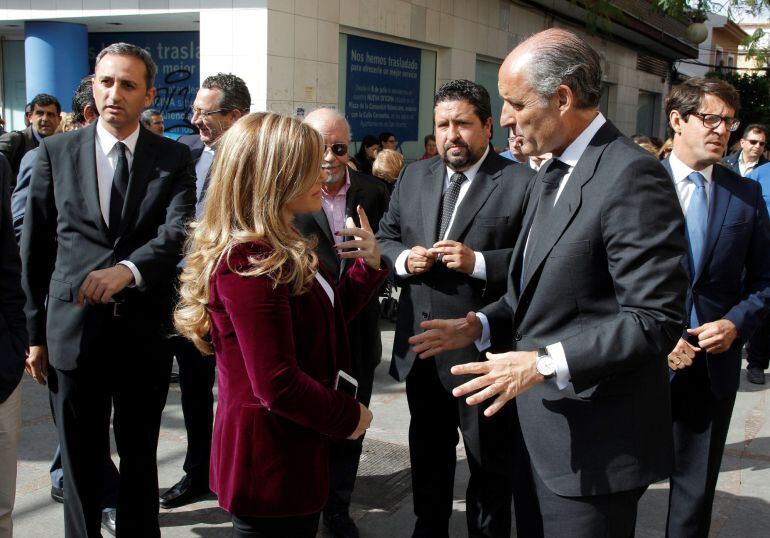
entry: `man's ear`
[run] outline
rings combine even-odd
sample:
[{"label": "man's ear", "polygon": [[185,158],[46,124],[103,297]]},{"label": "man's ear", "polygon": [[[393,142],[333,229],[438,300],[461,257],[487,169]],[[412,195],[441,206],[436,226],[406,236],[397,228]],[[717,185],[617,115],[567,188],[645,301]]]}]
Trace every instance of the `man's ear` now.
[{"label": "man's ear", "polygon": [[556,90],[555,94],[557,101],[557,105],[559,110],[563,112],[573,107],[574,95],[572,91],[568,86],[564,85],[560,85]]},{"label": "man's ear", "polygon": [[669,115],[669,123],[675,135],[680,135],[682,127],[681,124],[685,121],[678,110],[672,110]]},{"label": "man's ear", "polygon": [[238,109],[235,109],[231,111],[234,121],[236,121],[245,115],[247,114]]},{"label": "man's ear", "polygon": [[90,105],[86,105],[83,111],[83,114],[86,124],[89,125],[98,118],[98,114],[95,108]]}]

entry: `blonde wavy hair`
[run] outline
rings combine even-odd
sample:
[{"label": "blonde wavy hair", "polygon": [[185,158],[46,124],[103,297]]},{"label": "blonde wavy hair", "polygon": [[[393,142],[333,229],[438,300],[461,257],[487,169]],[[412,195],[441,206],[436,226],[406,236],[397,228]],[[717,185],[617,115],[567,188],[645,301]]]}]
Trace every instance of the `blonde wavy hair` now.
[{"label": "blonde wavy hair", "polygon": [[180,299],[174,313],[174,324],[179,333],[191,340],[202,352],[210,354],[213,349],[209,341],[210,321],[208,310],[211,277],[220,263],[229,263],[228,254],[237,244],[260,241],[273,248],[263,256],[250,257],[248,268],[229,268],[242,276],[270,276],[275,286],[287,284],[293,296],[309,290],[318,264],[313,243],[305,239],[287,222],[283,211],[286,204],[308,191],[319,178],[324,145],[321,136],[312,128],[295,118],[273,113],[260,112],[247,115],[235,123],[218,141],[216,155],[212,165],[204,210],[199,221],[192,223],[186,246],[186,264],[181,276]]}]

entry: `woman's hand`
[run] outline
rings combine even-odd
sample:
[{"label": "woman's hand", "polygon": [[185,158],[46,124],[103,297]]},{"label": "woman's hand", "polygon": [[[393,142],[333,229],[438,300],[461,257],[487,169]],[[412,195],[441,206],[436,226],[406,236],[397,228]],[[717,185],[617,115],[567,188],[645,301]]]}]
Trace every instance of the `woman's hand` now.
[{"label": "woman's hand", "polygon": [[361,205],[357,205],[357,211],[361,225],[360,229],[354,225],[351,217],[346,223],[346,228],[336,231],[334,235],[341,236],[354,236],[353,240],[344,241],[335,245],[338,255],[341,259],[352,258],[362,258],[367,265],[373,269],[378,270],[381,266],[380,253],[377,241],[372,230],[365,212]]},{"label": "woman's hand", "polygon": [[354,441],[364,434],[369,427],[373,418],[372,412],[365,406],[359,402],[360,414],[359,422],[357,427],[355,431],[347,438]]}]

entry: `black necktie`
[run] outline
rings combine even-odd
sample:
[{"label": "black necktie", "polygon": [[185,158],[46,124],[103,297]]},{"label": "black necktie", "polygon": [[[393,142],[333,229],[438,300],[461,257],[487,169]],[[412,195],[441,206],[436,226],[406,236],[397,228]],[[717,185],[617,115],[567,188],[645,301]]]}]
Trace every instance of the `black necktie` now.
[{"label": "black necktie", "polygon": [[569,165],[559,160],[554,158],[542,178],[543,185],[539,197],[535,215],[530,228],[525,250],[523,264],[524,269],[521,274],[520,290],[525,281],[525,278],[529,273],[528,261],[534,259],[538,248],[538,243],[536,235],[539,231],[547,229],[550,224],[551,218],[560,184],[562,179],[569,170]]},{"label": "black necktie", "polygon": [[129,169],[126,154],[126,148],[125,144],[121,142],[117,142],[114,146],[117,152],[117,159],[111,189],[109,219],[109,230],[110,236],[113,241],[117,236],[129,181]]},{"label": "black necktie", "polygon": [[455,172],[450,179],[450,184],[443,196],[440,217],[440,227],[437,240],[441,241],[444,237],[454,212],[459,195],[462,183],[468,178],[461,172]]}]

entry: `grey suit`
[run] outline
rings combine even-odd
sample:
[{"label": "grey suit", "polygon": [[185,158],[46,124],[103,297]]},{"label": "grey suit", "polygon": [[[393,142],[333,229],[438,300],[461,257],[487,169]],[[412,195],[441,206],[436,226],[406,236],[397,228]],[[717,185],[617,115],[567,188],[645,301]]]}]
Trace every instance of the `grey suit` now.
[{"label": "grey suit", "polygon": [[[619,528],[633,528],[637,500],[646,486],[671,474],[672,465],[671,417],[666,357],[684,328],[684,303],[688,282],[682,259],[686,254],[683,219],[672,184],[660,162],[637,148],[608,121],[598,130],[577,163],[552,212],[550,223],[545,229],[530,228],[547,167],[543,167],[533,188],[522,233],[515,247],[506,296],[482,311],[489,319],[493,345],[508,350],[531,351],[560,341],[564,349],[572,381],[561,391],[551,379],[517,396],[517,409],[535,475],[547,535],[589,536],[597,532],[591,517],[568,530],[560,527],[559,499],[582,497],[582,504],[613,503],[622,492],[631,492]],[[523,288],[519,290],[524,247],[529,236],[529,249]]]},{"label": "grey suit", "polygon": [[[491,419],[482,416],[485,406],[470,407],[451,395],[451,390],[465,379],[450,374],[451,365],[476,361],[480,355],[472,348],[443,353],[434,360],[417,360],[406,339],[422,331],[420,322],[427,319],[464,317],[469,310],[476,310],[494,301],[504,293],[512,247],[520,230],[526,196],[534,172],[499,156],[491,149],[457,209],[447,237],[483,254],[486,266],[486,280],[476,279],[437,263],[426,273],[398,279],[402,289],[390,372],[397,380],[405,380],[410,410],[410,449],[415,512],[418,517],[414,536],[444,535],[451,508],[458,426],[462,431],[471,473],[466,497],[469,534],[476,536],[510,536],[510,512],[514,464],[522,454],[513,406]],[[384,257],[391,265],[403,251],[418,245],[429,249],[438,239],[440,210],[447,172],[446,164],[438,157],[410,164],[398,180],[388,211],[381,221],[378,236]],[[536,506],[521,507],[520,501],[533,498],[526,461],[524,475],[516,474],[516,485],[525,491],[516,495],[517,527],[520,534],[531,536],[539,533]],[[534,516],[535,527],[530,527],[526,516]]]}]

